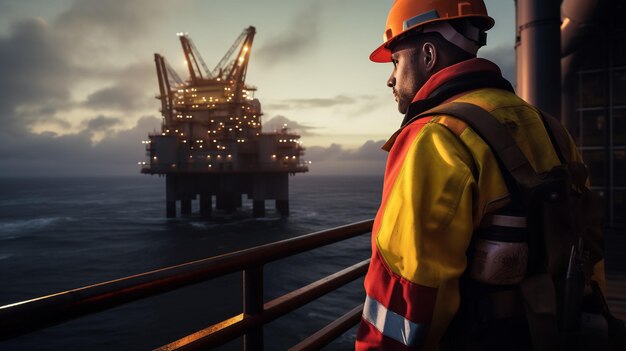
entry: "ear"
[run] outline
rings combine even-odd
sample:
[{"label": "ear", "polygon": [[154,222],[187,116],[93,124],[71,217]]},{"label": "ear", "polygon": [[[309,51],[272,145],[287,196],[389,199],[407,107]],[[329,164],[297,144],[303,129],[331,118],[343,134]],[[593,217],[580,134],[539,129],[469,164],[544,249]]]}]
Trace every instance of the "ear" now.
[{"label": "ear", "polygon": [[424,65],[426,72],[432,72],[437,64],[438,59],[438,55],[436,47],[433,43],[429,42],[425,42],[422,47],[422,57]]}]

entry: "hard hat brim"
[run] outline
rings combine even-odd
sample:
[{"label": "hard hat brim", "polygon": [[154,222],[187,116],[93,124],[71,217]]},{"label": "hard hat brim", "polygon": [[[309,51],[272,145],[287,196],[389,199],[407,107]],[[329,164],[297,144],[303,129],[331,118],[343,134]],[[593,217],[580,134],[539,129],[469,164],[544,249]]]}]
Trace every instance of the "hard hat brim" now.
[{"label": "hard hat brim", "polygon": [[389,44],[397,38],[403,34],[407,32],[423,26],[427,24],[435,22],[444,20],[448,20],[460,18],[475,18],[479,19],[483,21],[482,26],[485,31],[490,29],[495,25],[495,20],[489,16],[485,16],[470,15],[466,16],[460,16],[453,18],[438,18],[423,22],[413,27],[409,28],[394,36],[390,39],[386,41],[372,52],[368,58],[373,62],[378,63],[386,63],[391,62],[391,51],[389,48]]},{"label": "hard hat brim", "polygon": [[371,53],[369,57],[369,58],[372,62],[379,63],[386,63],[391,62],[391,51],[388,47],[387,49],[388,42],[385,42]]}]

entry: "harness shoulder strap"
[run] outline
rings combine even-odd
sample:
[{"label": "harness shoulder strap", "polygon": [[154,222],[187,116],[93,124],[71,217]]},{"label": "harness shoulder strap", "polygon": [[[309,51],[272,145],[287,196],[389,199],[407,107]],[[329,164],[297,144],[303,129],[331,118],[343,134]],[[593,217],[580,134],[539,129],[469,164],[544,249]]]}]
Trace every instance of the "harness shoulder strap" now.
[{"label": "harness shoulder strap", "polygon": [[[505,181],[514,200],[524,200],[524,188],[531,188],[539,184],[541,180],[517,144],[511,132],[493,116],[489,112],[474,104],[457,102],[451,102],[433,108],[418,115],[415,119],[438,114],[449,115],[465,122],[485,141],[495,155],[499,163]],[[552,280],[548,274],[543,273],[526,278],[520,285],[533,346],[537,350],[554,350],[557,344],[556,304],[555,289]],[[551,122],[549,128],[546,124],[546,129],[557,129]],[[554,148],[560,153],[555,142]]]},{"label": "harness shoulder strap", "polygon": [[507,171],[513,178],[517,184],[510,184],[507,180],[507,185],[513,196],[522,199],[520,185],[530,188],[538,184],[540,180],[537,174],[515,141],[510,131],[488,112],[479,106],[469,103],[457,102],[443,104],[422,113],[415,118],[419,118],[439,114],[449,115],[457,118],[468,124],[487,144],[494,153],[503,171]]}]

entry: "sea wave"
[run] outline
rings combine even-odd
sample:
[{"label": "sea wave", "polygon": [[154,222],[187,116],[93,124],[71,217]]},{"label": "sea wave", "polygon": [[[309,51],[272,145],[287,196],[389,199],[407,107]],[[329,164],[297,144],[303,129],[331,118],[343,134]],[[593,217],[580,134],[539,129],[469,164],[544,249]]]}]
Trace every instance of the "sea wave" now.
[{"label": "sea wave", "polygon": [[42,218],[37,218],[22,220],[17,220],[5,222],[0,222],[0,239],[8,239],[16,237],[14,236],[5,236],[1,234],[7,234],[24,233],[29,231],[38,230],[44,229],[57,224],[61,222],[71,221],[73,219],[70,217],[44,217]]}]

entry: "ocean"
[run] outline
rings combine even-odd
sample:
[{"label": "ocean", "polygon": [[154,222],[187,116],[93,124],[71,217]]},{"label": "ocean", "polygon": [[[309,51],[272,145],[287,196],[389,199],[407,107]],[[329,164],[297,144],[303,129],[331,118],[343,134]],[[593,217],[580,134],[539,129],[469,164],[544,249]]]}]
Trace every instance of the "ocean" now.
[{"label": "ocean", "polygon": [[[315,176],[306,174],[290,177],[290,216],[282,219],[273,209],[273,201],[266,201],[267,217],[252,219],[252,202],[244,201],[243,208],[232,216],[207,221],[196,217],[165,219],[165,179],[154,176],[0,179],[0,305],[7,304],[238,250],[363,220],[373,218],[380,201],[383,176]],[[135,302],[0,343],[0,350],[150,350],[240,313],[242,309],[241,277],[238,273]],[[269,300],[368,258],[370,254],[370,236],[366,234],[349,240],[265,265],[265,301]],[[365,299],[360,279],[267,325],[264,333],[266,350],[285,350],[353,308]],[[355,333],[355,327],[324,349],[344,350],[353,348]],[[223,346],[220,350],[241,350],[241,339]],[[195,201],[193,211],[199,212]]]}]

